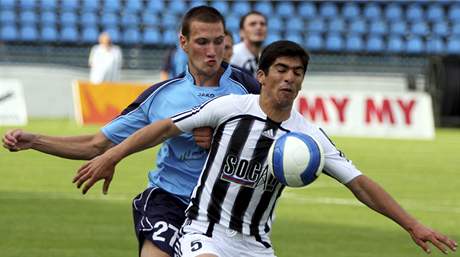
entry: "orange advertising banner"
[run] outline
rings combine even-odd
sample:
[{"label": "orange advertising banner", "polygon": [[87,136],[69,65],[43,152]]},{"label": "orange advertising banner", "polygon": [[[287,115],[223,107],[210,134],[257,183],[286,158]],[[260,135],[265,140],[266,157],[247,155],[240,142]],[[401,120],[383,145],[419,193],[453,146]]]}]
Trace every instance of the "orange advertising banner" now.
[{"label": "orange advertising banner", "polygon": [[75,81],[73,85],[73,91],[75,115],[76,119],[79,124],[104,124],[110,121],[119,115],[124,108],[125,108],[141,94],[146,89],[151,85],[147,84],[126,82],[107,82],[95,85],[87,81]]}]

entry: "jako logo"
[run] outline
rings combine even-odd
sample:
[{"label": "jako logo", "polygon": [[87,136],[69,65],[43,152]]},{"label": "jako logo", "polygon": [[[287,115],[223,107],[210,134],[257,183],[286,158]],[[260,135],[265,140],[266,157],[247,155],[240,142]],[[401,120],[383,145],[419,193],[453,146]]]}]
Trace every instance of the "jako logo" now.
[{"label": "jako logo", "polygon": [[199,93],[198,96],[202,97],[206,97],[213,98],[215,97],[215,94],[211,93]]}]

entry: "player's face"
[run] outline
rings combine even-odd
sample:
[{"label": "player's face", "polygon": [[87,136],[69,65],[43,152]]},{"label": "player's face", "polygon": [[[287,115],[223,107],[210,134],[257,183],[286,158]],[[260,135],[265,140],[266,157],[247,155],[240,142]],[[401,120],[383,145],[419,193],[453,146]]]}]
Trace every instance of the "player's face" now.
[{"label": "player's face", "polygon": [[192,21],[190,25],[190,34],[188,38],[182,35],[180,36],[181,44],[184,50],[188,54],[190,72],[196,76],[212,77],[217,73],[220,68],[222,61],[224,49],[224,28],[222,22],[214,23],[206,23],[198,21]]},{"label": "player's face", "polygon": [[262,86],[264,97],[268,97],[270,102],[274,104],[276,108],[291,108],[293,103],[299,92],[304,78],[304,68],[300,58],[296,57],[278,57],[272,65],[271,65],[267,74],[260,70],[258,71],[257,75],[258,79]]},{"label": "player's face", "polygon": [[226,35],[224,39],[224,51],[223,60],[228,63],[229,63],[231,58],[233,54],[233,41],[231,37],[227,35]]},{"label": "player's face", "polygon": [[267,31],[267,26],[265,18],[263,16],[256,14],[252,14],[248,16],[247,16],[244,22],[242,31],[241,32],[241,36],[245,39],[252,43],[261,43],[265,40]]}]

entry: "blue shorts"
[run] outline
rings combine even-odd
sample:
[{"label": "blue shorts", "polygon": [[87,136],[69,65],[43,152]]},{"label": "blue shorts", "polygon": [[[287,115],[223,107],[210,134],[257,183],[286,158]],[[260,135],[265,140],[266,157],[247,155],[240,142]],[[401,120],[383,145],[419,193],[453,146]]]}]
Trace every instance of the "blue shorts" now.
[{"label": "blue shorts", "polygon": [[178,238],[179,230],[184,222],[185,218],[185,211],[187,205],[171,194],[159,188],[149,188],[133,199],[133,214],[135,231],[139,244],[139,256],[144,241],[147,240],[151,241],[157,247],[171,256],[175,255],[173,246]]}]

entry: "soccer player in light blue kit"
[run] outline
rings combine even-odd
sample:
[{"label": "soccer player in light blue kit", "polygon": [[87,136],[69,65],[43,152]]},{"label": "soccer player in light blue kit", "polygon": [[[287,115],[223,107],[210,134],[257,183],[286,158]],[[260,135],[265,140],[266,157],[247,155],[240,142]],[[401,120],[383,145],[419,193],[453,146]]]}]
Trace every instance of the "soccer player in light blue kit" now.
[{"label": "soccer player in light blue kit", "polygon": [[[233,94],[259,93],[259,85],[253,77],[222,62],[224,47],[224,19],[218,11],[211,7],[201,6],[189,10],[183,18],[180,44],[189,57],[188,68],[186,72],[173,79],[156,84],[145,91],[114,120],[102,128],[101,132],[94,135],[71,137],[54,137],[27,133],[21,130],[14,130],[7,133],[3,139],[4,146],[12,151],[31,149],[66,158],[77,159],[91,159],[119,143],[139,129],[154,122],[168,117],[179,112],[187,110],[217,96]],[[149,187],[133,200],[133,209],[134,223],[142,257],[160,257],[173,255],[173,246],[179,229],[185,218],[184,212],[189,201],[189,197],[204,164],[207,152],[194,141],[190,133],[164,141],[157,158],[157,169],[149,173]],[[112,177],[104,181],[103,191],[107,192]],[[83,192],[84,194],[96,181],[84,185]]]}]

